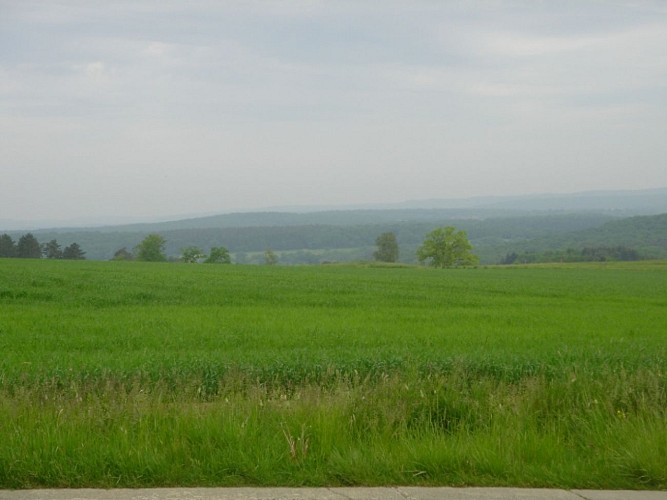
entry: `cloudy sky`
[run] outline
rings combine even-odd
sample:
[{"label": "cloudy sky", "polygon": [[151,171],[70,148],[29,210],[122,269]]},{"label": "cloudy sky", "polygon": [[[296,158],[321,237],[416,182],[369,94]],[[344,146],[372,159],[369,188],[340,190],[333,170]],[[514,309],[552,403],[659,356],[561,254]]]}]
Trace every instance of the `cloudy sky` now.
[{"label": "cloudy sky", "polygon": [[571,192],[600,189],[637,189],[667,186],[667,3],[662,0],[485,1],[299,0],[292,1],[52,0],[0,0],[0,219],[32,220],[120,217],[151,217],[232,211],[284,205],[338,205],[471,196]]}]

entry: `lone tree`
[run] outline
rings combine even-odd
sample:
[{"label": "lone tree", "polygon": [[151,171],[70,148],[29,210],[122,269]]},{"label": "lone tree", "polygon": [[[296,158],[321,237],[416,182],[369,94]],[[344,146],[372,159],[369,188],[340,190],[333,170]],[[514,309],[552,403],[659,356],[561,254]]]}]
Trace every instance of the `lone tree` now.
[{"label": "lone tree", "polygon": [[39,259],[42,255],[42,250],[40,245],[37,239],[30,233],[22,235],[17,244],[17,250],[16,255],[20,258],[35,258]]},{"label": "lone tree", "polygon": [[0,235],[0,257],[16,257],[16,246],[12,238],[8,234],[4,233],[4,234]]},{"label": "lone tree", "polygon": [[382,262],[396,262],[399,257],[399,249],[395,233],[391,232],[384,232],[376,240],[376,244],[378,248],[373,254],[374,260]]},{"label": "lone tree", "polygon": [[478,257],[472,253],[472,246],[469,241],[465,231],[457,231],[453,226],[448,226],[435,229],[428,234],[424,241],[417,251],[417,255],[420,262],[427,262],[430,266],[441,268],[456,267],[474,265],[478,263]]},{"label": "lone tree", "polygon": [[66,246],[62,253],[62,258],[70,260],[85,260],[85,253],[75,241],[67,247]]},{"label": "lone tree", "polygon": [[224,247],[212,247],[208,258],[203,262],[209,264],[231,264],[231,258],[228,249]]},{"label": "lone tree", "polygon": [[164,249],[166,241],[161,235],[155,233],[147,235],[136,248],[136,257],[138,261],[157,262],[161,262],[166,260],[166,257],[164,253]]},{"label": "lone tree", "polygon": [[278,258],[276,254],[270,249],[266,249],[264,253],[264,259],[265,265],[276,265],[278,262]]}]

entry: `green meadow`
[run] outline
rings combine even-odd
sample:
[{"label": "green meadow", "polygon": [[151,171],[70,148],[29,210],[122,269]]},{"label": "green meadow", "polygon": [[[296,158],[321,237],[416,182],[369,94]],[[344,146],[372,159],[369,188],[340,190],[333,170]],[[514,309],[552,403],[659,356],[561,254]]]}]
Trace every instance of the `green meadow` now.
[{"label": "green meadow", "polygon": [[397,266],[246,266],[0,259],[0,488],[279,485],[486,485],[578,488],[667,489],[667,262],[607,263],[440,270]]}]

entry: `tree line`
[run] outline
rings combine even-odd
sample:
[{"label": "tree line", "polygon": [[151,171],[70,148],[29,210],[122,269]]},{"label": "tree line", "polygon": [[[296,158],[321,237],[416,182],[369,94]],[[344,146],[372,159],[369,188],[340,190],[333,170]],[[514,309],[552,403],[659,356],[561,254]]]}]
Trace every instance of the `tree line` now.
[{"label": "tree line", "polygon": [[[418,261],[434,267],[458,267],[475,265],[480,261],[472,252],[472,248],[465,231],[458,231],[452,226],[434,229],[427,235],[417,252]],[[166,240],[161,234],[153,233],[147,236],[131,251],[124,247],[117,250],[111,260],[134,260],[148,262],[163,262],[169,260],[165,252]],[[230,252],[226,247],[214,246],[207,255],[198,246],[189,246],[181,249],[178,260],[184,263],[207,263],[230,264],[231,260]],[[396,234],[392,232],[384,232],[376,240],[377,249],[372,256],[378,262],[394,263],[399,260],[399,249]],[[270,249],[266,249],[264,253],[264,264],[269,265],[276,265],[280,257]]]},{"label": "tree line", "polygon": [[[164,237],[156,233],[152,233],[147,236],[131,251],[124,247],[117,250],[114,254],[111,260],[119,261],[122,260],[134,260],[146,262],[163,262],[168,260],[165,250],[166,241]],[[190,246],[185,248],[181,249],[180,261],[187,263],[196,263],[201,262],[209,264],[227,264],[231,263],[231,257],[227,248],[221,246],[217,247],[211,247],[208,255],[203,252],[198,246]]]},{"label": "tree line", "polygon": [[38,259],[42,258],[55,259],[81,260],[85,259],[85,253],[76,242],[72,243],[64,248],[62,248],[55,238],[42,245],[32,233],[27,233],[23,235],[15,243],[10,235],[5,233],[0,236],[0,258],[27,258]]},{"label": "tree line", "polygon": [[[394,232],[400,243],[400,262],[417,263],[416,251],[427,233],[437,227],[454,226],[465,231],[475,246],[475,252],[484,264],[496,264],[510,252],[543,251],[557,249],[625,245],[639,251],[643,258],[667,258],[667,244],[661,235],[666,235],[667,221],[646,227],[640,222],[621,227],[617,218],[602,214],[562,214],[558,215],[525,215],[481,220],[473,219],[435,219],[426,221],[398,220],[380,224],[352,225],[322,225],[275,227],[207,227],[183,229],[161,229],[159,223],[127,231],[120,226],[85,230],[32,232],[41,242],[56,238],[67,242],[76,241],[86,250],[88,259],[110,260],[116,250],[125,247],[130,253],[146,234],[157,233],[167,238],[166,253],[169,259],[177,260],[182,248],[194,245],[206,251],[210,248],[221,244],[228,248],[234,262],[243,263],[263,263],[263,251],[269,248],[279,254],[281,263],[318,263],[324,261],[351,261],[372,260],[377,236],[385,232]],[[598,227],[610,220],[614,221],[614,227]],[[16,239],[20,234],[6,231]]]},{"label": "tree line", "polygon": [[569,248],[565,250],[550,250],[542,252],[525,252],[518,254],[514,252],[509,253],[498,263],[503,264],[517,264],[536,263],[559,262],[594,262],[617,261],[632,261],[641,260],[641,255],[637,250],[623,246],[608,247],[604,246],[598,247],[586,247],[582,249]]},{"label": "tree line", "polygon": [[[473,266],[479,264],[479,259],[472,251],[472,246],[465,231],[459,230],[452,226],[437,228],[428,233],[421,244],[415,251],[418,262],[434,267],[458,267]],[[206,263],[231,264],[231,252],[225,246],[212,246],[207,254],[199,246],[188,246],[181,249],[179,258],[167,257],[165,251],[166,239],[159,234],[153,233],[147,236],[131,251],[124,247],[117,250],[111,260],[134,260],[150,262],[176,260],[186,263]],[[637,250],[623,246],[599,246],[579,249],[515,252],[508,253],[497,263],[502,264],[552,262],[605,261],[609,260],[622,261],[638,260],[643,258]],[[32,233],[23,234],[16,243],[9,234],[0,234],[0,258],[36,258],[80,260],[86,258],[85,253],[76,242],[62,248],[55,238],[41,245]],[[375,241],[377,249],[372,256],[376,262],[394,263],[399,261],[400,252],[396,232],[388,231],[379,235]],[[263,255],[263,263],[270,265],[278,263],[279,256],[272,250],[267,248]],[[240,263],[244,261],[237,255]]]}]

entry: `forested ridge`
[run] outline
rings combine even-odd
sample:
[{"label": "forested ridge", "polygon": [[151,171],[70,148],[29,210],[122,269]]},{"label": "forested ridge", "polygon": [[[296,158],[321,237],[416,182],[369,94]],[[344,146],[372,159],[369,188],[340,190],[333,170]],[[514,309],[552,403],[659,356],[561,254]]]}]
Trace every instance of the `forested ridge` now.
[{"label": "forested ridge", "polygon": [[[134,249],[147,234],[158,232],[166,240],[165,251],[167,256],[174,258],[180,255],[182,249],[192,246],[208,249],[224,245],[231,252],[235,262],[260,263],[267,248],[277,252],[280,262],[285,264],[333,261],[372,260],[376,238],[383,233],[394,233],[400,247],[400,262],[417,262],[415,251],[426,235],[436,227],[453,226],[466,231],[482,264],[499,263],[512,254],[528,256],[535,260],[558,258],[556,253],[571,250],[579,252],[585,249],[621,247],[637,252],[639,258],[667,258],[667,214],[619,218],[604,212],[502,214],[496,217],[478,211],[448,210],[360,210],[304,214],[237,214],[201,219],[201,226],[211,225],[216,221],[222,225],[218,227],[195,227],[198,219],[165,223],[78,230],[45,230],[32,232],[41,241],[77,242],[85,251],[88,259],[109,260],[121,248]],[[21,232],[7,232],[17,240]],[[243,219],[249,226],[236,225]]]},{"label": "forested ridge", "polygon": [[[579,258],[572,256],[572,260],[604,260],[604,253],[616,254],[614,260],[637,260],[629,255],[634,251],[637,259],[656,258],[667,258],[667,213],[651,216],[638,216],[610,221],[598,227],[561,234],[554,234],[547,237],[538,238],[513,247],[513,252],[521,256],[521,251],[525,261],[567,260],[564,254],[575,252],[579,253]],[[551,254],[551,258],[545,254]],[[624,254],[628,258],[622,258]]]}]

